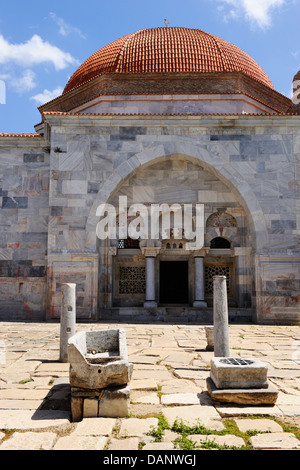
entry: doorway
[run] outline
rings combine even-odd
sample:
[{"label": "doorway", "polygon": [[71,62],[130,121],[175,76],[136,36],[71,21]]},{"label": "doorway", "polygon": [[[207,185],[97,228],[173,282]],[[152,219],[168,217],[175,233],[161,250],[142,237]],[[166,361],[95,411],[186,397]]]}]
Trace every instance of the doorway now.
[{"label": "doorway", "polygon": [[160,304],[189,304],[188,273],[188,261],[160,261]]}]

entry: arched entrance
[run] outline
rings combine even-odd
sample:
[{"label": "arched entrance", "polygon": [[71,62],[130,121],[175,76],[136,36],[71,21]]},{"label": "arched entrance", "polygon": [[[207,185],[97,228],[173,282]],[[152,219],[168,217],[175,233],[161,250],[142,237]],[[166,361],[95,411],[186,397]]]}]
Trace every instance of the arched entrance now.
[{"label": "arched entrance", "polygon": [[[117,205],[119,196],[127,197],[129,205],[137,202],[146,205],[167,203],[172,204],[203,203],[205,208],[205,243],[201,253],[196,253],[185,249],[184,240],[173,239],[139,242],[135,240],[118,240],[102,243],[99,249],[101,262],[99,268],[101,281],[100,294],[100,311],[115,309],[136,309],[142,314],[143,309],[155,308],[159,309],[166,306],[185,306],[199,311],[212,306],[211,281],[214,273],[220,272],[228,277],[229,306],[244,309],[252,308],[253,270],[253,260],[251,255],[253,239],[252,233],[253,225],[249,220],[246,212],[233,192],[218,176],[199,161],[180,155],[174,155],[167,158],[157,159],[153,162],[139,167],[124,180],[109,197],[109,203]],[[198,282],[203,283],[203,293],[197,293]],[[103,285],[110,286],[103,293]]]}]

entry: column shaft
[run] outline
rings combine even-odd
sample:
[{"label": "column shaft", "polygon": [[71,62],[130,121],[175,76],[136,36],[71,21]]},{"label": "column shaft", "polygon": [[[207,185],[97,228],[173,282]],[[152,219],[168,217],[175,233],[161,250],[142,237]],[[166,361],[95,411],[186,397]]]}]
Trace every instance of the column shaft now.
[{"label": "column shaft", "polygon": [[68,283],[61,286],[62,294],[61,314],[60,325],[60,362],[68,362],[68,342],[69,338],[75,334],[76,326],[76,284],[72,284]]},{"label": "column shaft", "polygon": [[204,299],[205,297],[204,273],[204,258],[202,257],[195,257],[194,261],[195,263],[195,299],[193,303],[194,308],[195,307],[207,307],[207,304]]},{"label": "column shaft", "polygon": [[156,301],[155,300],[155,258],[153,257],[146,257],[146,298],[144,304],[145,307],[156,307],[157,305]]},{"label": "column shaft", "polygon": [[226,282],[226,276],[214,276],[214,293],[213,306],[214,328],[214,353],[215,357],[228,357],[230,353],[229,350],[229,339],[228,316],[227,289]]}]

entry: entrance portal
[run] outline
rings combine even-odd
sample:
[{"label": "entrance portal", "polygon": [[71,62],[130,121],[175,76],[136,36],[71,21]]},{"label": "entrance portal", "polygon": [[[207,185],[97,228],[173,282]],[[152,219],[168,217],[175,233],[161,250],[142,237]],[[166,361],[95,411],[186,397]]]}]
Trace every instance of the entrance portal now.
[{"label": "entrance portal", "polygon": [[188,285],[188,261],[160,261],[160,303],[165,304],[188,304],[189,300]]}]

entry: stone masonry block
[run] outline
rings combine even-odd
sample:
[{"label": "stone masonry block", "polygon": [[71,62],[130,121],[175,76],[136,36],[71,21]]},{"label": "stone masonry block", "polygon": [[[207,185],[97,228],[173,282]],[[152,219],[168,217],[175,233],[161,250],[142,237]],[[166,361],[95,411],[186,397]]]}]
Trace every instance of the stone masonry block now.
[{"label": "stone masonry block", "polygon": [[94,399],[86,398],[84,399],[83,408],[83,418],[93,417],[97,417],[98,415],[98,399]]},{"label": "stone masonry block", "polygon": [[128,414],[130,393],[128,385],[123,387],[112,387],[104,390],[103,394],[99,400],[99,405],[98,416],[105,417],[126,417]]},{"label": "stone masonry block", "polygon": [[211,361],[211,371],[210,376],[217,388],[221,389],[232,388],[265,388],[268,386],[267,377],[267,365],[255,358],[249,358],[245,359],[241,358],[215,357]]}]

